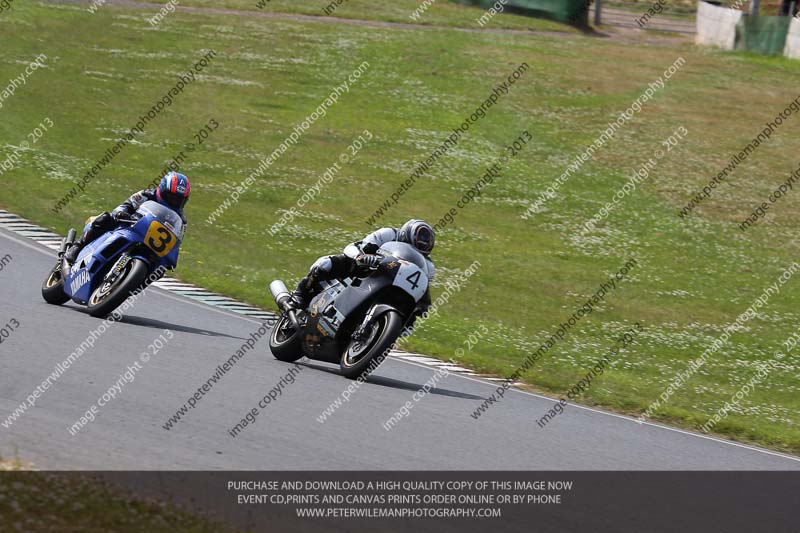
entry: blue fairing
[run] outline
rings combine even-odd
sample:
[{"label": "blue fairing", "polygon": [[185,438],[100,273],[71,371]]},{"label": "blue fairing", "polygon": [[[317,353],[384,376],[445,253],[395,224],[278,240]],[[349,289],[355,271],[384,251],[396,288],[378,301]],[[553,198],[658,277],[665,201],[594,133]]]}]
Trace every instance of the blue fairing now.
[{"label": "blue fairing", "polygon": [[[123,254],[128,253],[129,257],[143,260],[149,267],[148,275],[154,273],[159,267],[174,268],[177,264],[183,233],[183,224],[179,215],[170,209],[155,202],[145,202],[137,212],[142,218],[133,225],[121,227],[98,238],[84,248],[65,279],[64,288],[65,293],[78,303],[85,304]],[[169,250],[163,257],[158,256]]]}]

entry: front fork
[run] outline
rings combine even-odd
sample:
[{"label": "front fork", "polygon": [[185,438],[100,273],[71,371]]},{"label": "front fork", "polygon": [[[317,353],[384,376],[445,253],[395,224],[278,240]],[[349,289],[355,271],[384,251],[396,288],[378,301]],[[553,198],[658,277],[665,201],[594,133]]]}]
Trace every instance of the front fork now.
[{"label": "front fork", "polygon": [[367,313],[361,324],[354,329],[351,338],[358,342],[362,342],[368,337],[368,333],[374,319],[376,306],[372,306]]},{"label": "front fork", "polygon": [[131,257],[125,252],[118,260],[115,265],[104,278],[104,284],[112,285],[118,280],[120,275],[131,260]]},{"label": "front fork", "polygon": [[351,338],[357,341],[363,341],[369,331],[375,320],[375,318],[388,311],[399,311],[393,307],[388,305],[379,303],[371,306],[368,311],[361,324],[354,329]]}]

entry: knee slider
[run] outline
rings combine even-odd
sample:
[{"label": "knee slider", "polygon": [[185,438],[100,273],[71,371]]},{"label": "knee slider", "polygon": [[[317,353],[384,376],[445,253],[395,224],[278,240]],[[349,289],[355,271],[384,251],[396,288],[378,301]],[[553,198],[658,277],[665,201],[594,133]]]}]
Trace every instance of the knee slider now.
[{"label": "knee slider", "polygon": [[319,258],[312,266],[311,271],[312,276],[315,277],[319,276],[321,274],[327,273],[331,271],[333,266],[332,258],[327,256]]}]

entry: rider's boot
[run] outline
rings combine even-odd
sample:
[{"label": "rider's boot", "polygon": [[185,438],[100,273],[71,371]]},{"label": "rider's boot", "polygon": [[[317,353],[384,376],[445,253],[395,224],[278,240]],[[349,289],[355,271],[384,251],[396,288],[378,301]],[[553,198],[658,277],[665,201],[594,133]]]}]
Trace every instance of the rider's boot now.
[{"label": "rider's boot", "polygon": [[90,242],[86,238],[88,233],[83,235],[79,241],[75,242],[68,248],[64,254],[64,257],[70,265],[74,264],[83,248]]},{"label": "rider's boot", "polygon": [[292,295],[293,300],[299,309],[306,309],[314,295],[314,286],[317,280],[313,275],[310,274],[302,279],[301,279]]},{"label": "rider's boot", "polygon": [[114,220],[109,213],[104,213],[93,220],[89,228],[78,241],[74,243],[65,251],[64,258],[68,261],[70,265],[74,264],[84,247],[101,235],[113,229],[115,225]]}]

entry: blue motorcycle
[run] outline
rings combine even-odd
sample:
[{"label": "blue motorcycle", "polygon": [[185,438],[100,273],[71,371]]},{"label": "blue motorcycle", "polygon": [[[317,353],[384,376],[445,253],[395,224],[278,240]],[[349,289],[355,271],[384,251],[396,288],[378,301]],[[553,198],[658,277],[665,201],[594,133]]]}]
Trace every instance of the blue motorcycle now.
[{"label": "blue motorcycle", "polygon": [[166,269],[174,269],[177,264],[180,246],[184,235],[184,227],[181,217],[174,211],[156,202],[150,201],[144,203],[130,219],[122,219],[118,228],[99,237],[85,247],[72,266],[64,257],[64,253],[75,241],[76,232],[72,228],[62,243],[59,253],[59,260],[42,286],[42,297],[50,304],[61,305],[70,300],[86,306],[91,316],[100,318],[108,316],[130,296],[136,294],[161,277]]}]

